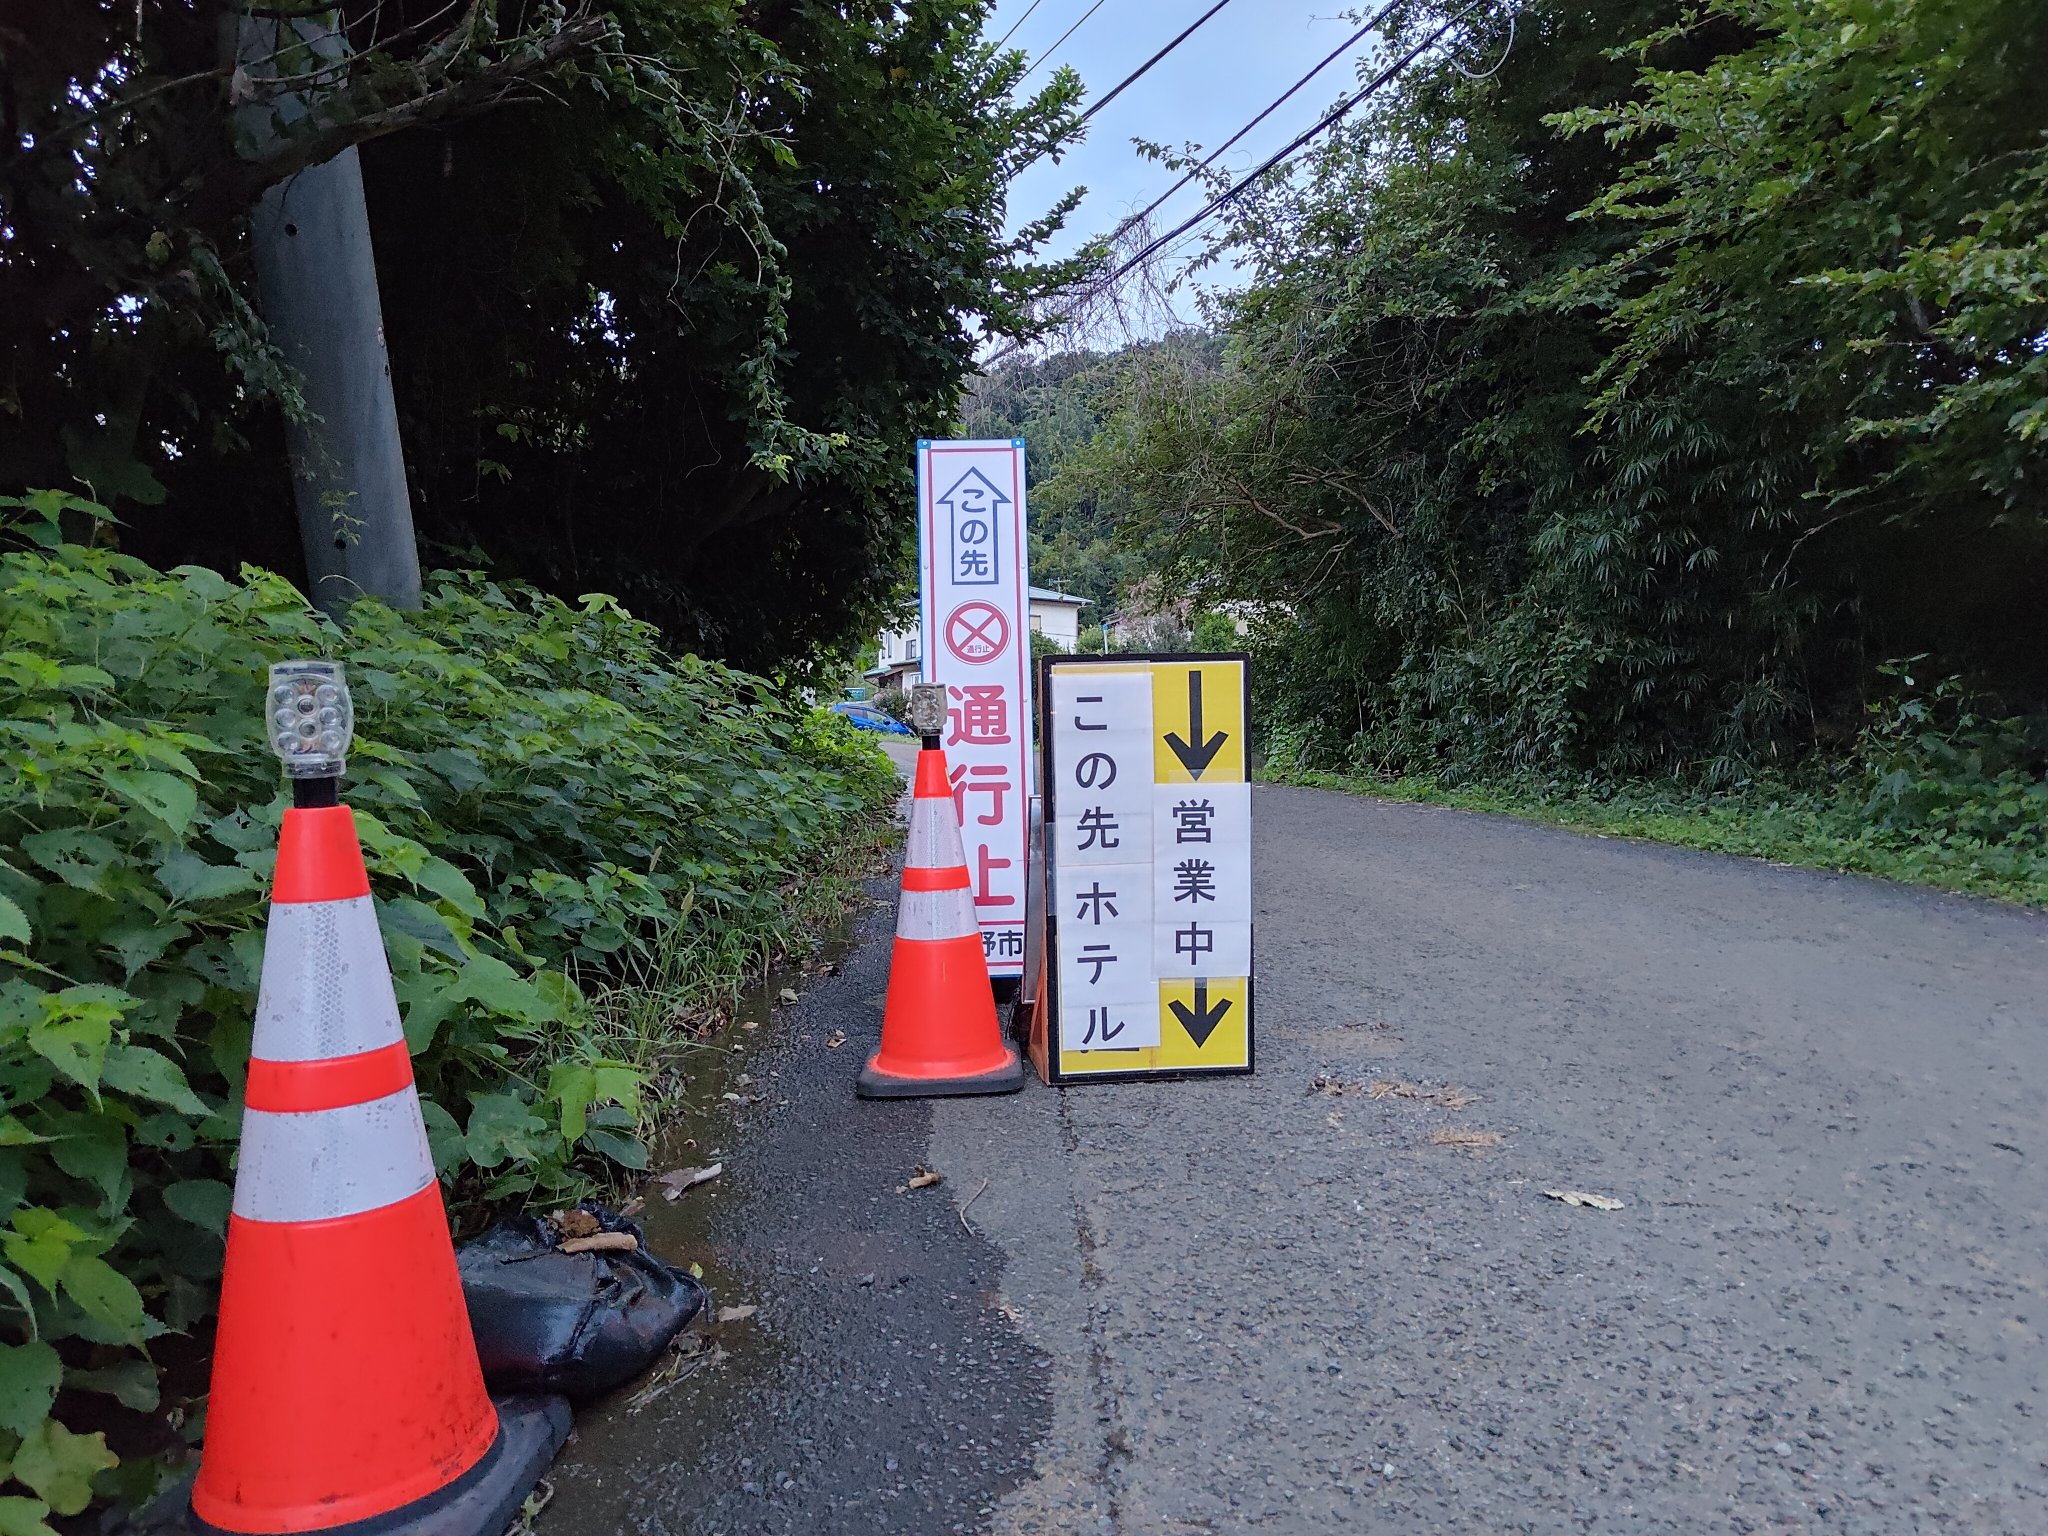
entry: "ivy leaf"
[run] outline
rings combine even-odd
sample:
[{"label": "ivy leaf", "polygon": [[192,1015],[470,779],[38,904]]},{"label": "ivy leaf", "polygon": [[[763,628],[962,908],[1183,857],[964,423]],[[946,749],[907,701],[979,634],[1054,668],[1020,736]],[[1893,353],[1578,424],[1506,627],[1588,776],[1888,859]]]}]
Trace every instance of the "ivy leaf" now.
[{"label": "ivy leaf", "polygon": [[90,1316],[130,1341],[139,1344],[144,1337],[145,1314],[141,1297],[133,1284],[104,1260],[85,1254],[74,1254],[67,1261],[61,1273],[61,1283],[66,1294]]},{"label": "ivy leaf", "polygon": [[588,1109],[596,1094],[596,1072],[583,1063],[560,1063],[551,1071],[548,1092],[559,1104],[561,1133],[564,1139],[573,1143],[584,1135],[587,1124]]},{"label": "ivy leaf", "polygon": [[87,1241],[86,1234],[70,1222],[41,1207],[28,1207],[17,1211],[12,1216],[12,1230],[0,1232],[0,1247],[9,1263],[36,1279],[47,1292],[55,1293],[58,1281],[76,1245]]},{"label": "ivy leaf", "polygon": [[41,1500],[14,1496],[0,1496],[0,1536],[55,1536],[54,1531],[42,1518],[50,1512],[50,1506]]},{"label": "ivy leaf", "polygon": [[13,1475],[61,1515],[75,1515],[83,1512],[91,1498],[91,1480],[96,1473],[119,1466],[119,1458],[107,1449],[103,1432],[77,1436],[56,1420],[47,1419],[24,1439],[14,1458]]},{"label": "ivy leaf", "polygon": [[160,1401],[160,1391],[156,1370],[147,1360],[127,1359],[100,1368],[68,1370],[63,1383],[69,1388],[112,1396],[125,1406],[140,1412],[154,1412]]},{"label": "ivy leaf", "polygon": [[447,901],[458,910],[473,918],[483,918],[485,909],[472,884],[451,862],[437,856],[428,859],[412,877],[414,883]]},{"label": "ivy leaf", "polygon": [[87,985],[70,988],[42,999],[42,1016],[28,1027],[27,1044],[60,1072],[96,1094],[113,1028],[127,1007],[133,1007],[138,1000],[108,987]]},{"label": "ivy leaf", "polygon": [[70,886],[96,892],[106,872],[121,856],[119,848],[107,838],[78,828],[65,828],[29,834],[21,839],[20,846],[31,860]]},{"label": "ivy leaf", "polygon": [[81,1112],[61,1112],[51,1118],[50,1156],[64,1172],[98,1186],[111,1213],[125,1204],[130,1190],[126,1126],[113,1116]]},{"label": "ivy leaf", "polygon": [[133,922],[121,923],[107,929],[101,938],[101,943],[118,955],[122,962],[124,980],[130,981],[172,947],[189,936],[190,930],[185,924],[161,920],[151,914]]},{"label": "ivy leaf", "polygon": [[164,1189],[163,1198],[167,1207],[183,1220],[217,1235],[225,1232],[232,1205],[233,1191],[225,1182],[209,1179],[192,1179],[171,1184]]},{"label": "ivy leaf", "polygon": [[133,1096],[149,1099],[193,1115],[208,1114],[207,1106],[193,1093],[180,1066],[156,1050],[131,1044],[115,1043],[108,1049],[103,1066],[103,1080],[106,1086]]},{"label": "ivy leaf", "polygon": [[157,882],[177,904],[186,905],[257,891],[262,884],[255,872],[241,865],[214,865],[183,847],[173,851],[156,870]]},{"label": "ivy leaf", "polygon": [[121,770],[103,774],[103,781],[109,789],[163,823],[174,837],[182,838],[196,814],[198,802],[196,789],[191,782],[177,775],[158,771]]},{"label": "ivy leaf", "polygon": [[488,1094],[475,1097],[465,1139],[470,1158],[481,1167],[490,1168],[512,1158],[531,1160],[544,1154],[551,1138],[547,1122],[534,1114],[531,1108],[513,1094]]},{"label": "ivy leaf", "polygon": [[619,1131],[593,1127],[582,1137],[582,1143],[603,1156],[630,1169],[640,1170],[648,1167],[649,1155],[646,1145],[637,1138]]},{"label": "ivy leaf", "polygon": [[452,1114],[431,1099],[422,1098],[420,1104],[431,1153],[437,1174],[450,1174],[461,1166],[467,1151],[463,1130]]},{"label": "ivy leaf", "polygon": [[0,1427],[25,1438],[48,1415],[63,1376],[63,1364],[52,1346],[39,1341],[17,1346],[0,1345]]}]

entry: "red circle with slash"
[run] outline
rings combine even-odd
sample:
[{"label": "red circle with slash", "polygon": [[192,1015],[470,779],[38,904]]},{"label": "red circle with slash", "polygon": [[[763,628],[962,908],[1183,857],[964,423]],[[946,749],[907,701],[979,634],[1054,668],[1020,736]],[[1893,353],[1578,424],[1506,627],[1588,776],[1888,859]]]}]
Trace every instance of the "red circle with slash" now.
[{"label": "red circle with slash", "polygon": [[949,652],[967,665],[983,665],[1001,655],[1007,646],[1009,638],[1008,622],[1000,610],[986,601],[974,600],[962,604],[949,615],[944,626],[944,639]]}]

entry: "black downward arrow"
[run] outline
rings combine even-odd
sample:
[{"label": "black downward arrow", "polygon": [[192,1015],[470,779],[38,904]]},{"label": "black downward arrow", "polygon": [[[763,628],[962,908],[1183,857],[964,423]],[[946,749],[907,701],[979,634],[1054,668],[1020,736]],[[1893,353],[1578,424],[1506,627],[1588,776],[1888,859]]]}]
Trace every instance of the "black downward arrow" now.
[{"label": "black downward arrow", "polygon": [[1185,741],[1174,733],[1167,733],[1164,739],[1181,763],[1198,780],[1229,737],[1220,731],[1206,741],[1202,740],[1203,730],[1202,675],[1198,667],[1188,671],[1190,740]]},{"label": "black downward arrow", "polygon": [[1202,1048],[1233,1005],[1229,998],[1219,999],[1212,1009],[1209,1002],[1207,980],[1197,980],[1194,985],[1194,1006],[1192,1010],[1177,1000],[1170,1002],[1169,1007],[1198,1049]]}]

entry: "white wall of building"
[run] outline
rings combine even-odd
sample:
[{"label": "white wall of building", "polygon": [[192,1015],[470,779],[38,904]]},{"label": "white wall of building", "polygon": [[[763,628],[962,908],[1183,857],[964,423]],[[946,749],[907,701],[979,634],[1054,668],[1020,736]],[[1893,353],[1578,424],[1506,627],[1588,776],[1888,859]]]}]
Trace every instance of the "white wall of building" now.
[{"label": "white wall of building", "polygon": [[1075,604],[1034,599],[1029,602],[1029,621],[1032,630],[1043,634],[1069,652],[1077,649],[1080,607]]}]

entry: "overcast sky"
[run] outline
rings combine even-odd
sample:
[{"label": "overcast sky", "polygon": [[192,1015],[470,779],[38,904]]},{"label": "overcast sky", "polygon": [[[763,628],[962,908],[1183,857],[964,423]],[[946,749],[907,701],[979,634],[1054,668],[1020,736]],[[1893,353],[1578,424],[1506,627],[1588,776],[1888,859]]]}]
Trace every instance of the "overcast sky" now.
[{"label": "overcast sky", "polygon": [[[1223,10],[1088,124],[1088,138],[1055,164],[1048,159],[1025,171],[1011,190],[1011,227],[1039,216],[1063,193],[1078,184],[1089,189],[1054,252],[1062,253],[1147,205],[1178,176],[1138,155],[1131,142],[1135,136],[1177,147],[1191,140],[1208,150],[1229,137],[1348,37],[1358,24],[1342,18],[1342,0],[1232,0]],[[1215,0],[1105,0],[1021,87],[1027,92],[1040,86],[1060,63],[1077,68],[1088,87],[1084,105],[1094,102],[1213,4]],[[1235,172],[1249,169],[1319,119],[1338,98],[1356,86],[1355,56],[1341,57],[1231,151],[1222,162]],[[988,36],[997,40],[1023,17],[1010,43],[1038,60],[1094,4],[1094,0],[1038,0],[999,0]],[[1161,232],[1199,209],[1207,200],[1198,183],[1185,188],[1154,217]]]}]

